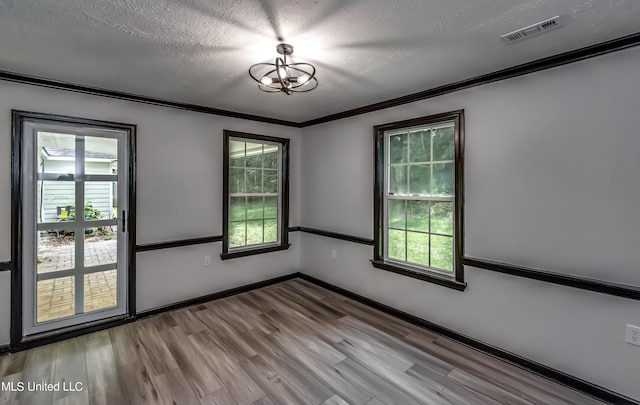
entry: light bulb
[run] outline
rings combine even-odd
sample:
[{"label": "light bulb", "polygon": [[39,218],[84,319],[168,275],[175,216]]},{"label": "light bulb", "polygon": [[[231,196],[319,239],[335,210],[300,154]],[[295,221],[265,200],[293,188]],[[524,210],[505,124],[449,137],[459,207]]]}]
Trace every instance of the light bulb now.
[{"label": "light bulb", "polygon": [[287,72],[286,69],[282,68],[279,68],[279,73],[280,77],[284,80],[287,76]]},{"label": "light bulb", "polygon": [[273,82],[272,78],[265,76],[259,81],[263,84],[266,85],[271,85]]},{"label": "light bulb", "polygon": [[307,74],[303,74],[303,75],[297,78],[297,80],[300,85],[304,85],[305,84],[309,81],[310,77],[311,76]]}]

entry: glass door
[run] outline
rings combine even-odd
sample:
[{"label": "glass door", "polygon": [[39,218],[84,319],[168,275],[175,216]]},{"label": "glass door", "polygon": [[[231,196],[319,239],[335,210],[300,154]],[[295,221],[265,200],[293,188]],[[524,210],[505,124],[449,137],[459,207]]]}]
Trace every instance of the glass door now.
[{"label": "glass door", "polygon": [[23,174],[23,334],[26,336],[127,314],[127,236],[126,223],[128,202],[127,149],[127,132],[101,128],[86,128],[54,123],[28,122],[24,125],[22,166]]}]

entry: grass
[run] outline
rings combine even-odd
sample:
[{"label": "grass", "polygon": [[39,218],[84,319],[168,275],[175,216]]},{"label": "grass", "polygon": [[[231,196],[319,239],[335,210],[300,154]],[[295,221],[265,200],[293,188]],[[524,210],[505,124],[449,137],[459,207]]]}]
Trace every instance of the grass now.
[{"label": "grass", "polygon": [[[432,235],[408,231],[396,230],[390,229],[388,239],[388,252],[389,258],[414,264],[431,267],[451,272],[453,271],[453,237],[447,236]],[[429,256],[431,260],[429,264]]]},{"label": "grass", "polygon": [[245,212],[245,205],[240,205],[232,206],[231,211],[230,238],[230,247],[237,247],[276,242],[278,237],[278,223],[276,218],[277,214],[277,208],[273,209],[265,206],[263,211],[262,206],[253,205],[250,202],[249,207]]}]

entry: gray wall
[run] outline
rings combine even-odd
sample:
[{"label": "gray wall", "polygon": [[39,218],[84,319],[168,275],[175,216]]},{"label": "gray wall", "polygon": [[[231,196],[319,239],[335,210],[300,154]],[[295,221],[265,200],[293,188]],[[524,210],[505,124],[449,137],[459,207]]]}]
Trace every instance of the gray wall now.
[{"label": "gray wall", "polygon": [[[223,129],[291,138],[291,199],[290,222],[292,226],[298,225],[299,215],[300,148],[299,129],[203,114],[5,82],[0,82],[0,202],[0,261],[10,261],[11,110],[16,109],[135,124],[138,128],[137,240],[139,244],[222,234],[222,163]],[[137,306],[139,311],[294,272],[299,270],[299,246],[297,235],[291,234],[292,247],[286,251],[220,262],[220,243],[141,253],[137,255]],[[9,342],[10,297],[10,272],[1,272],[0,277],[0,346]],[[212,267],[203,267],[204,255],[213,255]]]},{"label": "gray wall", "polygon": [[[302,129],[303,190],[300,225],[373,238],[373,129],[375,125],[465,108],[466,119],[465,180],[465,235],[466,255],[594,278],[640,285],[640,204],[640,139],[637,122],[640,103],[640,47],[609,55],[420,102]],[[640,302],[466,267],[467,291],[459,292],[371,267],[372,248],[303,233],[302,264],[304,272],[451,329],[640,400],[637,372],[640,361],[640,348],[624,343],[625,323],[640,325]],[[331,260],[331,249],[337,249],[337,260]]]}]

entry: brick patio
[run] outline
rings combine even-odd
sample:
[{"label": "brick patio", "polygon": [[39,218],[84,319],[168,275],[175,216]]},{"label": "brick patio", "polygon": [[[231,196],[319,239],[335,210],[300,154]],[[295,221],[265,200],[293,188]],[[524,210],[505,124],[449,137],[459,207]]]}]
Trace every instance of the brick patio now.
[{"label": "brick patio", "polygon": [[[75,311],[74,277],[62,277],[38,282],[37,291],[37,321],[42,322],[74,315]],[[117,302],[117,270],[106,271],[88,274],[84,276],[84,311],[88,312],[115,306]],[[74,254],[75,252],[73,244],[68,246],[50,247],[40,249],[38,255],[43,261],[37,265],[39,274],[71,269],[75,266]],[[85,267],[108,264],[117,262],[117,243],[116,240],[85,243]]]}]

